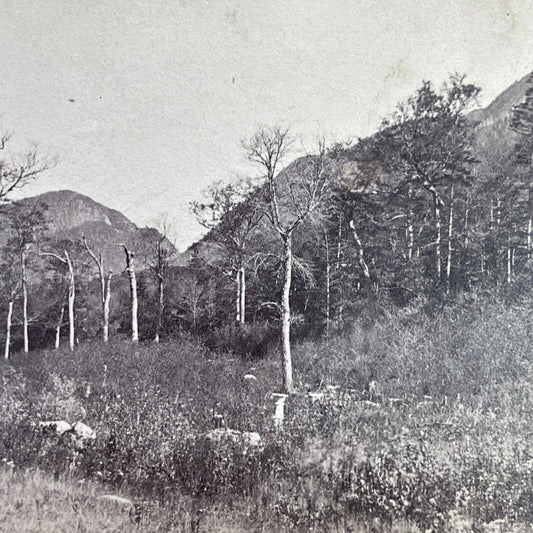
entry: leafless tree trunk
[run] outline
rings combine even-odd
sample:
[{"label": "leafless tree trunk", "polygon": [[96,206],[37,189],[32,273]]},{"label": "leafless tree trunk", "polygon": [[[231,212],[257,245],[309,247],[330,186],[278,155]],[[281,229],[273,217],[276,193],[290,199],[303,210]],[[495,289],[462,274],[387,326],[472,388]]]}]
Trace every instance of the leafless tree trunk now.
[{"label": "leafless tree trunk", "polygon": [[278,185],[280,175],[276,176],[278,165],[285,154],[289,144],[288,131],[280,128],[263,128],[258,131],[249,143],[245,144],[249,159],[259,164],[266,173],[268,192],[268,197],[265,214],[282,241],[284,274],[281,301],[283,386],[286,393],[294,393],[290,339],[291,312],[290,307],[290,291],[292,276],[292,235],[294,231],[320,203],[329,177],[325,164],[326,157],[324,142],[320,143],[318,156],[310,163],[309,172],[303,171],[293,175],[287,174],[281,178],[285,181],[288,204],[280,205],[280,196]]},{"label": "leafless tree trunk", "polygon": [[76,340],[75,337],[75,297],[76,289],[75,285],[74,266],[71,258],[67,250],[64,250],[64,257],[61,257],[53,253],[42,253],[38,255],[53,257],[68,267],[68,306],[69,328],[69,349],[73,352]]},{"label": "leafless tree trunk", "polygon": [[528,191],[527,214],[527,262],[529,266],[531,259],[531,252],[533,240],[533,181],[530,181]]},{"label": "leafless tree trunk", "polygon": [[285,389],[289,393],[293,392],[292,360],[290,338],[291,313],[290,306],[290,291],[292,279],[292,233],[289,233],[284,240],[284,254],[283,258],[284,274],[281,303],[282,334],[283,354],[283,381],[285,385]]},{"label": "leafless tree trunk", "polygon": [[512,278],[512,258],[511,239],[509,235],[508,239],[507,254],[507,284],[511,284]]},{"label": "leafless tree trunk", "polygon": [[108,276],[105,282],[105,294],[103,302],[103,321],[102,325],[103,331],[103,340],[106,344],[109,339],[109,321],[110,307],[111,287],[111,283],[112,273],[113,272],[109,271]]},{"label": "leafless tree trunk", "polygon": [[55,350],[59,349],[60,345],[60,341],[61,329],[63,321],[64,315],[64,304],[62,304],[61,310],[58,322],[56,327],[55,344]]},{"label": "leafless tree trunk", "polygon": [[133,343],[138,342],[138,303],[137,288],[136,275],[134,265],[134,253],[129,251],[126,245],[122,245],[124,249],[126,257],[126,270],[128,274],[130,287],[131,309],[131,339]]},{"label": "leafless tree trunk", "polygon": [[65,256],[68,267],[69,273],[68,305],[69,327],[69,349],[73,352],[75,345],[75,315],[74,311],[75,299],[75,285],[74,270],[72,261],[67,251],[65,249]]},{"label": "leafless tree trunk", "polygon": [[439,194],[434,186],[431,186],[427,189],[431,192],[433,199],[435,226],[435,255],[436,277],[437,282],[441,280],[442,272],[441,243],[442,243],[441,216],[441,209],[443,204]]},{"label": "leafless tree trunk", "polygon": [[336,270],[340,269],[342,250],[341,244],[342,238],[342,225],[343,219],[342,215],[339,215],[338,224],[337,245],[336,263],[335,266]]},{"label": "leafless tree trunk", "polygon": [[6,329],[5,350],[4,354],[7,361],[10,357],[10,345],[11,333],[12,317],[14,301],[10,299],[8,306],[8,311],[6,323]]},{"label": "leafless tree trunk", "polygon": [[245,323],[246,319],[245,313],[246,305],[246,287],[245,268],[243,264],[238,270],[236,277],[237,287],[236,310],[236,317],[237,323],[241,326]]},{"label": "leafless tree trunk", "polygon": [[24,353],[29,353],[28,323],[28,297],[26,273],[26,255],[24,249],[21,253],[21,285],[22,293],[23,315],[23,347]]},{"label": "leafless tree trunk", "polygon": [[330,249],[328,235],[326,229],[323,229],[326,255],[326,266],[325,270],[326,278],[325,282],[326,294],[326,307],[325,311],[326,319],[326,339],[329,339],[330,330],[331,312],[331,276],[330,253]]},{"label": "leafless tree trunk", "polygon": [[409,263],[412,262],[414,246],[414,230],[412,220],[412,211],[410,211],[407,222],[407,226],[406,230],[407,234],[407,246],[408,250],[407,257]]},{"label": "leafless tree trunk", "polygon": [[160,340],[160,335],[162,327],[163,316],[164,310],[164,280],[162,275],[158,275],[158,314],[156,328],[156,332],[154,340],[157,344]]},{"label": "leafless tree trunk", "polygon": [[363,273],[365,280],[366,281],[370,280],[370,273],[369,268],[364,256],[364,249],[356,228],[353,218],[350,222],[350,226],[357,246],[358,252],[358,262],[361,269]]},{"label": "leafless tree trunk", "polygon": [[449,294],[450,292],[450,280],[452,267],[453,241],[453,228],[454,206],[454,185],[453,180],[450,187],[450,205],[449,210],[448,233],[447,262],[446,265],[446,293]]},{"label": "leafless tree trunk", "polygon": [[110,270],[106,279],[104,268],[104,261],[101,253],[97,258],[96,254],[88,244],[84,236],[82,239],[82,243],[93,260],[97,267],[100,284],[100,300],[102,308],[102,331],[103,341],[107,344],[109,337],[109,314],[111,290],[111,285],[112,271]]}]

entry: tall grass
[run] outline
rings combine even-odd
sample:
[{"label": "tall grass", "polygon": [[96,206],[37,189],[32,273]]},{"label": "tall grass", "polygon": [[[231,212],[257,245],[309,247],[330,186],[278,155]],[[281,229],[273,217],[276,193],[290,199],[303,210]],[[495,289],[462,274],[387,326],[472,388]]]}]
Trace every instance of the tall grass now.
[{"label": "tall grass", "polygon": [[[276,430],[272,420],[274,405],[271,395],[279,382],[279,366],[275,352],[252,363],[231,354],[216,354],[188,339],[163,344],[132,346],[125,342],[83,344],[75,352],[49,351],[18,358],[10,365],[2,364],[0,457],[20,470],[38,467],[60,478],[95,480],[112,490],[124,490],[134,498],[155,500],[160,505],[177,505],[178,497],[194,503],[191,513],[230,517],[235,531],[417,531],[525,531],[533,521],[533,453],[531,449],[533,397],[531,320],[527,306],[512,308],[498,302],[472,300],[454,304],[431,317],[417,309],[375,321],[355,321],[351,334],[324,342],[305,342],[295,348],[295,371],[299,393],[287,399],[285,426]],[[97,431],[97,440],[81,448],[67,435],[44,434],[35,422],[47,419],[83,420]],[[228,439],[213,443],[205,434],[221,424],[239,431],[256,431],[262,436],[258,448]],[[258,382],[242,380],[251,371]],[[175,527],[194,528],[189,522]]]}]

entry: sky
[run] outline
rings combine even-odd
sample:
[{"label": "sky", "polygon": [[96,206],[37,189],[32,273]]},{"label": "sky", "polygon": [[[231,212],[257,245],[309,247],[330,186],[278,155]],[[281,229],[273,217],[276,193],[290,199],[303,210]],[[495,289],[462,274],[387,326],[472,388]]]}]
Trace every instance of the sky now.
[{"label": "sky", "polygon": [[425,78],[439,85],[453,72],[467,73],[467,80],[483,87],[479,105],[486,105],[513,82],[533,70],[533,11],[530,0],[264,0],[257,2],[247,0],[0,0],[0,110],[3,127],[16,132],[13,150],[35,141],[41,154],[58,156],[59,165],[24,190],[26,196],[59,189],[73,189],[122,212],[139,226],[170,223],[173,241],[182,250],[202,232],[188,208],[213,181],[234,179],[236,175],[258,175],[247,160],[241,143],[262,125],[288,125],[297,141],[294,154],[312,152],[321,135],[331,142],[344,142],[373,133],[401,100],[413,93]]}]

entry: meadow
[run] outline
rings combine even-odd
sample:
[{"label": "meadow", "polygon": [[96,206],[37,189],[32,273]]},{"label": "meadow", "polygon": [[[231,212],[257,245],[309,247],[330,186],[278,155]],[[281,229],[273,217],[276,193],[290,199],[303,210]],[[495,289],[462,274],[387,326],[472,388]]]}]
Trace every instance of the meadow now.
[{"label": "meadow", "polygon": [[[394,314],[384,312],[372,320],[355,320],[350,330],[326,340],[301,342],[293,348],[297,394],[286,399],[283,425],[274,424],[275,400],[272,395],[281,385],[276,345],[260,358],[250,359],[228,351],[213,351],[191,336],[157,344],[133,345],[124,340],[80,344],[73,353],[65,349],[34,352],[0,364],[0,481],[1,531],[240,531],[465,532],[527,532],[533,522],[533,421],[533,321],[528,300],[511,306],[501,299],[469,296],[435,310],[422,301]],[[96,439],[81,443],[67,433],[60,435],[38,423],[51,420],[82,421],[96,431]],[[247,439],[254,432],[261,436],[258,444]]]}]

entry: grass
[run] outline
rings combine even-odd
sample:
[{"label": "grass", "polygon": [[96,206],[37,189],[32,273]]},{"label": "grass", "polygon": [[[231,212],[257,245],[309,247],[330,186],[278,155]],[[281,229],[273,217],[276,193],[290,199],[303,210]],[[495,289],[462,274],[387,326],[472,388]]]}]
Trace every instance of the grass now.
[{"label": "grass", "polygon": [[[86,512],[103,503],[94,499],[97,489],[126,495],[133,500],[153,502],[134,526],[152,531],[517,531],[529,531],[533,518],[533,453],[530,446],[533,429],[533,357],[529,306],[509,307],[500,302],[475,300],[455,304],[431,318],[419,311],[381,318],[371,326],[356,322],[350,335],[325,342],[302,343],[294,349],[295,371],[299,393],[287,400],[285,423],[279,431],[273,426],[274,401],[270,398],[280,380],[276,353],[251,363],[233,355],[212,353],[194,341],[183,339],[157,345],[132,346],[119,340],[106,345],[95,342],[81,346],[74,352],[46,351],[16,358],[13,363],[1,365],[0,404],[0,457],[13,466],[15,473],[4,472],[1,486],[31,484],[22,508],[33,509],[54,478],[84,499]],[[80,448],[69,437],[42,433],[38,420],[82,420],[98,432],[96,441]],[[238,441],[211,442],[205,435],[222,421],[229,428],[260,433],[261,446],[251,448]],[[123,516],[111,528],[132,527],[131,516]],[[244,382],[243,375],[252,372],[258,382]],[[72,522],[78,516],[69,508],[64,509]]]}]

